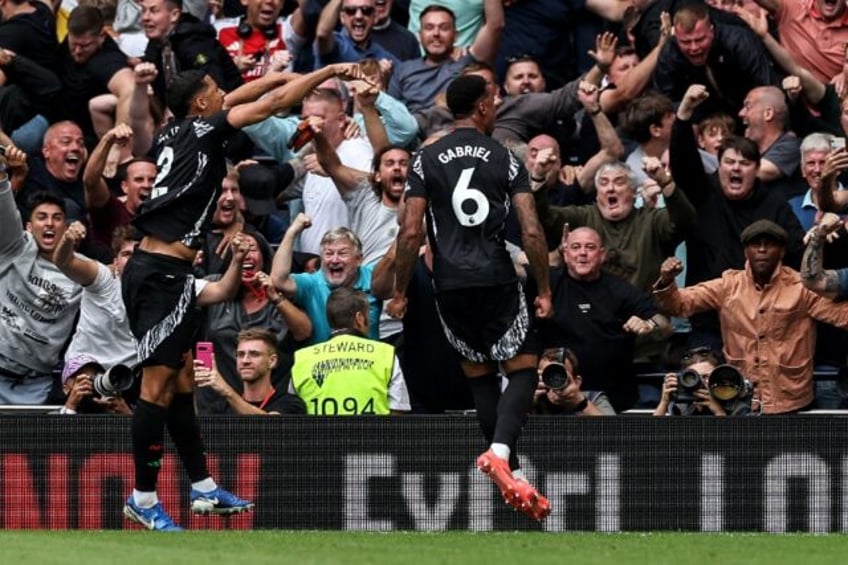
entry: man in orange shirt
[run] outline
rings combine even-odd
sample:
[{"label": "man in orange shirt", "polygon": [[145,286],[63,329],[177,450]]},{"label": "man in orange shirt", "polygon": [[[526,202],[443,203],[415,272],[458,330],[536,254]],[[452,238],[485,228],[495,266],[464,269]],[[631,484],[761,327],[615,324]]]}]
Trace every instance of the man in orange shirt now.
[{"label": "man in orange shirt", "polygon": [[812,72],[818,80],[827,83],[835,76],[841,73],[843,66],[845,46],[848,41],[848,12],[846,8],[846,0],[754,0],[774,18],[780,31],[780,42],[791,54],[795,60]]},{"label": "man in orange shirt", "polygon": [[673,282],[682,269],[680,261],[673,257],[666,259],[661,268],[661,275],[654,287],[654,294],[661,310],[668,314],[687,317],[698,312],[715,310],[719,313],[725,358],[755,385],[755,398],[759,398],[764,414],[795,412],[814,407],[813,356],[815,349],[815,320],[842,327],[848,327],[848,303],[837,304],[805,288],[798,272],[781,264],[786,249],[787,233],[782,227],[768,220],[756,220],[741,233],[746,260],[745,268],[741,270],[727,269],[721,277],[679,290]]}]

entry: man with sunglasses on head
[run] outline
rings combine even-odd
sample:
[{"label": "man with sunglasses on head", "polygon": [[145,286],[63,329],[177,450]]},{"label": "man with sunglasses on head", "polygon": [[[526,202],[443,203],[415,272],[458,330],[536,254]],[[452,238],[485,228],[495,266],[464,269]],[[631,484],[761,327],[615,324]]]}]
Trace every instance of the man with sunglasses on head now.
[{"label": "man with sunglasses on head", "polygon": [[[371,32],[376,22],[375,0],[331,0],[323,9],[317,26],[315,46],[316,54],[316,69],[333,62],[358,62],[366,58],[372,58],[382,61],[389,61],[393,65],[401,62],[397,57],[373,40]],[[343,29],[335,32],[340,18]]]}]

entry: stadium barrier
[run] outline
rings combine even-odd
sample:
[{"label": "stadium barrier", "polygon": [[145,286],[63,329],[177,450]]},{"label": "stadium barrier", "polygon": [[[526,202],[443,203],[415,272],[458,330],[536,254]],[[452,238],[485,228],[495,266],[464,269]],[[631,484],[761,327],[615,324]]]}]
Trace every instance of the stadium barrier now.
[{"label": "stadium barrier", "polygon": [[[601,418],[531,417],[519,450],[528,477],[552,500],[553,514],[541,525],[506,507],[487,478],[472,465],[483,446],[475,418],[464,416],[408,416],[391,418],[227,417],[201,420],[212,472],[222,485],[257,503],[255,512],[230,518],[189,516],[188,483],[169,442],[160,477],[160,498],[178,522],[191,529],[463,530],[632,531],[642,530],[848,532],[848,452],[845,447],[848,418],[811,416],[742,418],[651,418],[631,416]],[[121,507],[133,484],[129,418],[110,416],[21,415],[0,417],[0,527],[7,529],[107,529],[136,528],[122,519]]]}]

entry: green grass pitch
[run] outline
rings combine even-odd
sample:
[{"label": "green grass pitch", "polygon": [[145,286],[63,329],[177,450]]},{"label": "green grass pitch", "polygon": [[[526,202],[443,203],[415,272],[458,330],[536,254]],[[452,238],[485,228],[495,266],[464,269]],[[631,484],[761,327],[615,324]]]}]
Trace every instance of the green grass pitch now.
[{"label": "green grass pitch", "polygon": [[391,533],[307,531],[275,531],[155,533],[136,531],[0,531],[0,562],[7,565],[78,564],[90,565],[169,564],[293,564],[303,565],[332,563],[374,565],[385,563],[518,565],[531,564],[622,564],[681,565],[706,563],[759,565],[786,564],[800,565],[841,564],[848,562],[848,535],[768,534],[627,533],[613,534],[581,533],[543,533],[395,532]]}]

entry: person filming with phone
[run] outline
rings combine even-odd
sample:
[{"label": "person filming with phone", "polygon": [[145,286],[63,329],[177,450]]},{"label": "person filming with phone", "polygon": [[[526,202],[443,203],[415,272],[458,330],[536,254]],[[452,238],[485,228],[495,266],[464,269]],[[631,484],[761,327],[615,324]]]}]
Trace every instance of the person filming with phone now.
[{"label": "person filming with phone", "polygon": [[236,369],[244,387],[244,392],[240,394],[218,372],[210,342],[201,342],[197,344],[197,354],[194,364],[195,383],[200,387],[209,388],[227,401],[232,414],[243,415],[265,415],[302,414],[307,413],[302,399],[272,385],[271,372],[278,362],[277,337],[273,332],[260,328],[249,328],[238,333],[236,355]]}]

